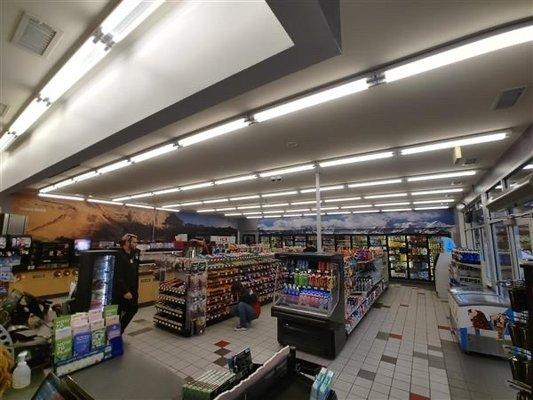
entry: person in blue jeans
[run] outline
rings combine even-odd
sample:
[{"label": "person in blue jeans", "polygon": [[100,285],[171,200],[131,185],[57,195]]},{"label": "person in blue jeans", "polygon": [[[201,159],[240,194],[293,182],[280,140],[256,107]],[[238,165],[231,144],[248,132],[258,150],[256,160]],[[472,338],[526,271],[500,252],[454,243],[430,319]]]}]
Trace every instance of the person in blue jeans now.
[{"label": "person in blue jeans", "polygon": [[234,293],[238,299],[238,305],[233,306],[232,313],[239,318],[239,322],[235,329],[237,331],[246,331],[250,325],[251,321],[258,318],[258,316],[254,308],[257,303],[257,297],[251,290],[244,288],[240,282],[235,282],[233,289]]}]

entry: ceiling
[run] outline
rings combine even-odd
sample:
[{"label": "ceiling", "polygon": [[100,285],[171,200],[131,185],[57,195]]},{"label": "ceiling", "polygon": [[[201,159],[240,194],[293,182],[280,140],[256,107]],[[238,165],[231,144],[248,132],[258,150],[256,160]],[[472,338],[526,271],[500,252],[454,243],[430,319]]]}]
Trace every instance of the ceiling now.
[{"label": "ceiling", "polygon": [[[227,177],[318,160],[509,128],[512,134],[503,141],[463,148],[464,158],[477,160],[467,168],[480,170],[476,176],[453,180],[466,188],[476,183],[480,178],[533,121],[533,46],[527,43],[378,87],[334,101],[245,128],[232,134],[211,140],[62,189],[61,193],[91,195],[101,198],[110,198]],[[232,115],[237,115],[298,93],[378,66],[476,32],[533,15],[533,3],[529,1],[487,1],[481,9],[475,2],[433,2],[427,5],[411,1],[379,2],[360,2],[342,1],[341,6],[342,54],[253,90],[87,160],[83,160],[78,167],[36,183],[31,188],[39,188],[166,141]],[[320,180],[323,185],[459,170],[467,167],[453,165],[450,149],[435,152],[323,169]],[[264,179],[155,197],[143,203],[160,205],[192,200],[271,192],[285,189],[308,188],[314,184],[313,172],[285,176],[279,183]],[[452,179],[386,186],[363,191],[331,192],[331,197],[359,193],[388,193],[404,190],[449,187]],[[524,85],[529,87],[515,107],[496,111],[491,108],[501,90]],[[295,141],[296,147],[286,145]],[[275,197],[272,202],[283,201]]]}]

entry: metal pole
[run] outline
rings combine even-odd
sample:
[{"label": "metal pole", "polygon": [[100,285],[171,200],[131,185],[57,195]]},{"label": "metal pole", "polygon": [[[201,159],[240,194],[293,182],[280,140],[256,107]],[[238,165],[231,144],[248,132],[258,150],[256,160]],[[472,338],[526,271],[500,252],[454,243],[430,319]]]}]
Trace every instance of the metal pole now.
[{"label": "metal pole", "polygon": [[315,178],[316,200],[316,209],[317,233],[316,238],[317,236],[317,252],[322,252],[322,243],[321,220],[321,209],[320,186],[320,173],[317,166],[317,171],[315,174]]}]

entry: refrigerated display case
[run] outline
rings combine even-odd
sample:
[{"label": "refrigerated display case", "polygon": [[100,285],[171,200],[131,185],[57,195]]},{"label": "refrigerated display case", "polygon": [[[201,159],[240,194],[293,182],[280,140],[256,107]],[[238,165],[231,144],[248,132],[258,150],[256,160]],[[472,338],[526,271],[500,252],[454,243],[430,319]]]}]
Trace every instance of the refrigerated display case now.
[{"label": "refrigerated display case", "polygon": [[277,338],[279,343],[283,345],[290,345],[307,352],[333,359],[340,351],[346,342],[344,307],[344,270],[342,257],[336,255],[300,253],[283,253],[275,256],[281,261],[276,274],[276,287],[281,288],[275,293],[274,302],[271,311],[272,316],[277,318]]},{"label": "refrigerated display case", "polygon": [[259,235],[259,243],[263,245],[270,246],[270,236],[268,235]]},{"label": "refrigerated display case", "polygon": [[348,250],[352,248],[351,240],[351,236],[349,235],[335,235],[335,241],[336,251],[340,252],[344,250]]},{"label": "refrigerated display case", "polygon": [[352,248],[355,249],[359,249],[363,248],[368,247],[368,236],[359,234],[360,235],[352,235]]},{"label": "refrigerated display case", "polygon": [[406,235],[391,235],[387,237],[388,256],[389,264],[389,273],[391,278],[395,278],[408,279],[408,274],[407,252]]},{"label": "refrigerated display case", "polygon": [[280,235],[271,235],[270,238],[270,246],[273,248],[282,248],[283,246],[282,236]]},{"label": "refrigerated display case", "polygon": [[118,258],[118,251],[114,250],[94,250],[80,253],[80,262],[78,280],[73,307],[73,312],[85,312],[83,311],[102,309],[104,306],[112,304],[113,285],[115,274],[115,269]]},{"label": "refrigerated display case", "polygon": [[369,235],[369,243],[370,247],[379,247],[386,248],[387,244],[387,236],[385,235]]},{"label": "refrigerated display case", "polygon": [[330,253],[334,253],[336,249],[335,248],[335,240],[334,235],[323,235],[322,238],[322,251],[325,252]]},{"label": "refrigerated display case", "polygon": [[306,235],[295,235],[294,238],[294,246],[304,247],[305,249],[306,245]]},{"label": "refrigerated display case", "polygon": [[294,245],[294,236],[290,235],[284,235],[283,238],[283,247],[293,247]]},{"label": "refrigerated display case", "polygon": [[419,280],[428,281],[432,280],[429,265],[429,258],[428,239],[427,235],[407,235],[407,247],[408,251],[407,255],[408,261],[408,278],[412,280]]},{"label": "refrigerated display case", "polygon": [[435,268],[438,254],[443,252],[442,236],[429,236],[428,242],[429,244],[429,251],[430,269],[430,273],[433,280],[435,276]]},{"label": "refrigerated display case", "polygon": [[306,238],[307,238],[306,241],[307,241],[306,246],[308,245],[312,247],[317,248],[317,236],[315,235],[307,235]]}]

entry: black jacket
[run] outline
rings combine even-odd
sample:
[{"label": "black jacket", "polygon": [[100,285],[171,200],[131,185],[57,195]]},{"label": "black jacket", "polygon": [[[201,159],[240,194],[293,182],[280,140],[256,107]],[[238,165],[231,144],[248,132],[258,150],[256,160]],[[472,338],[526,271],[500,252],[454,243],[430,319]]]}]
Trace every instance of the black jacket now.
[{"label": "black jacket", "polygon": [[118,252],[117,262],[115,267],[113,293],[114,305],[125,300],[123,297],[129,291],[133,296],[132,301],[137,302],[138,298],[139,259],[139,253],[135,251],[128,254],[121,248]]}]

